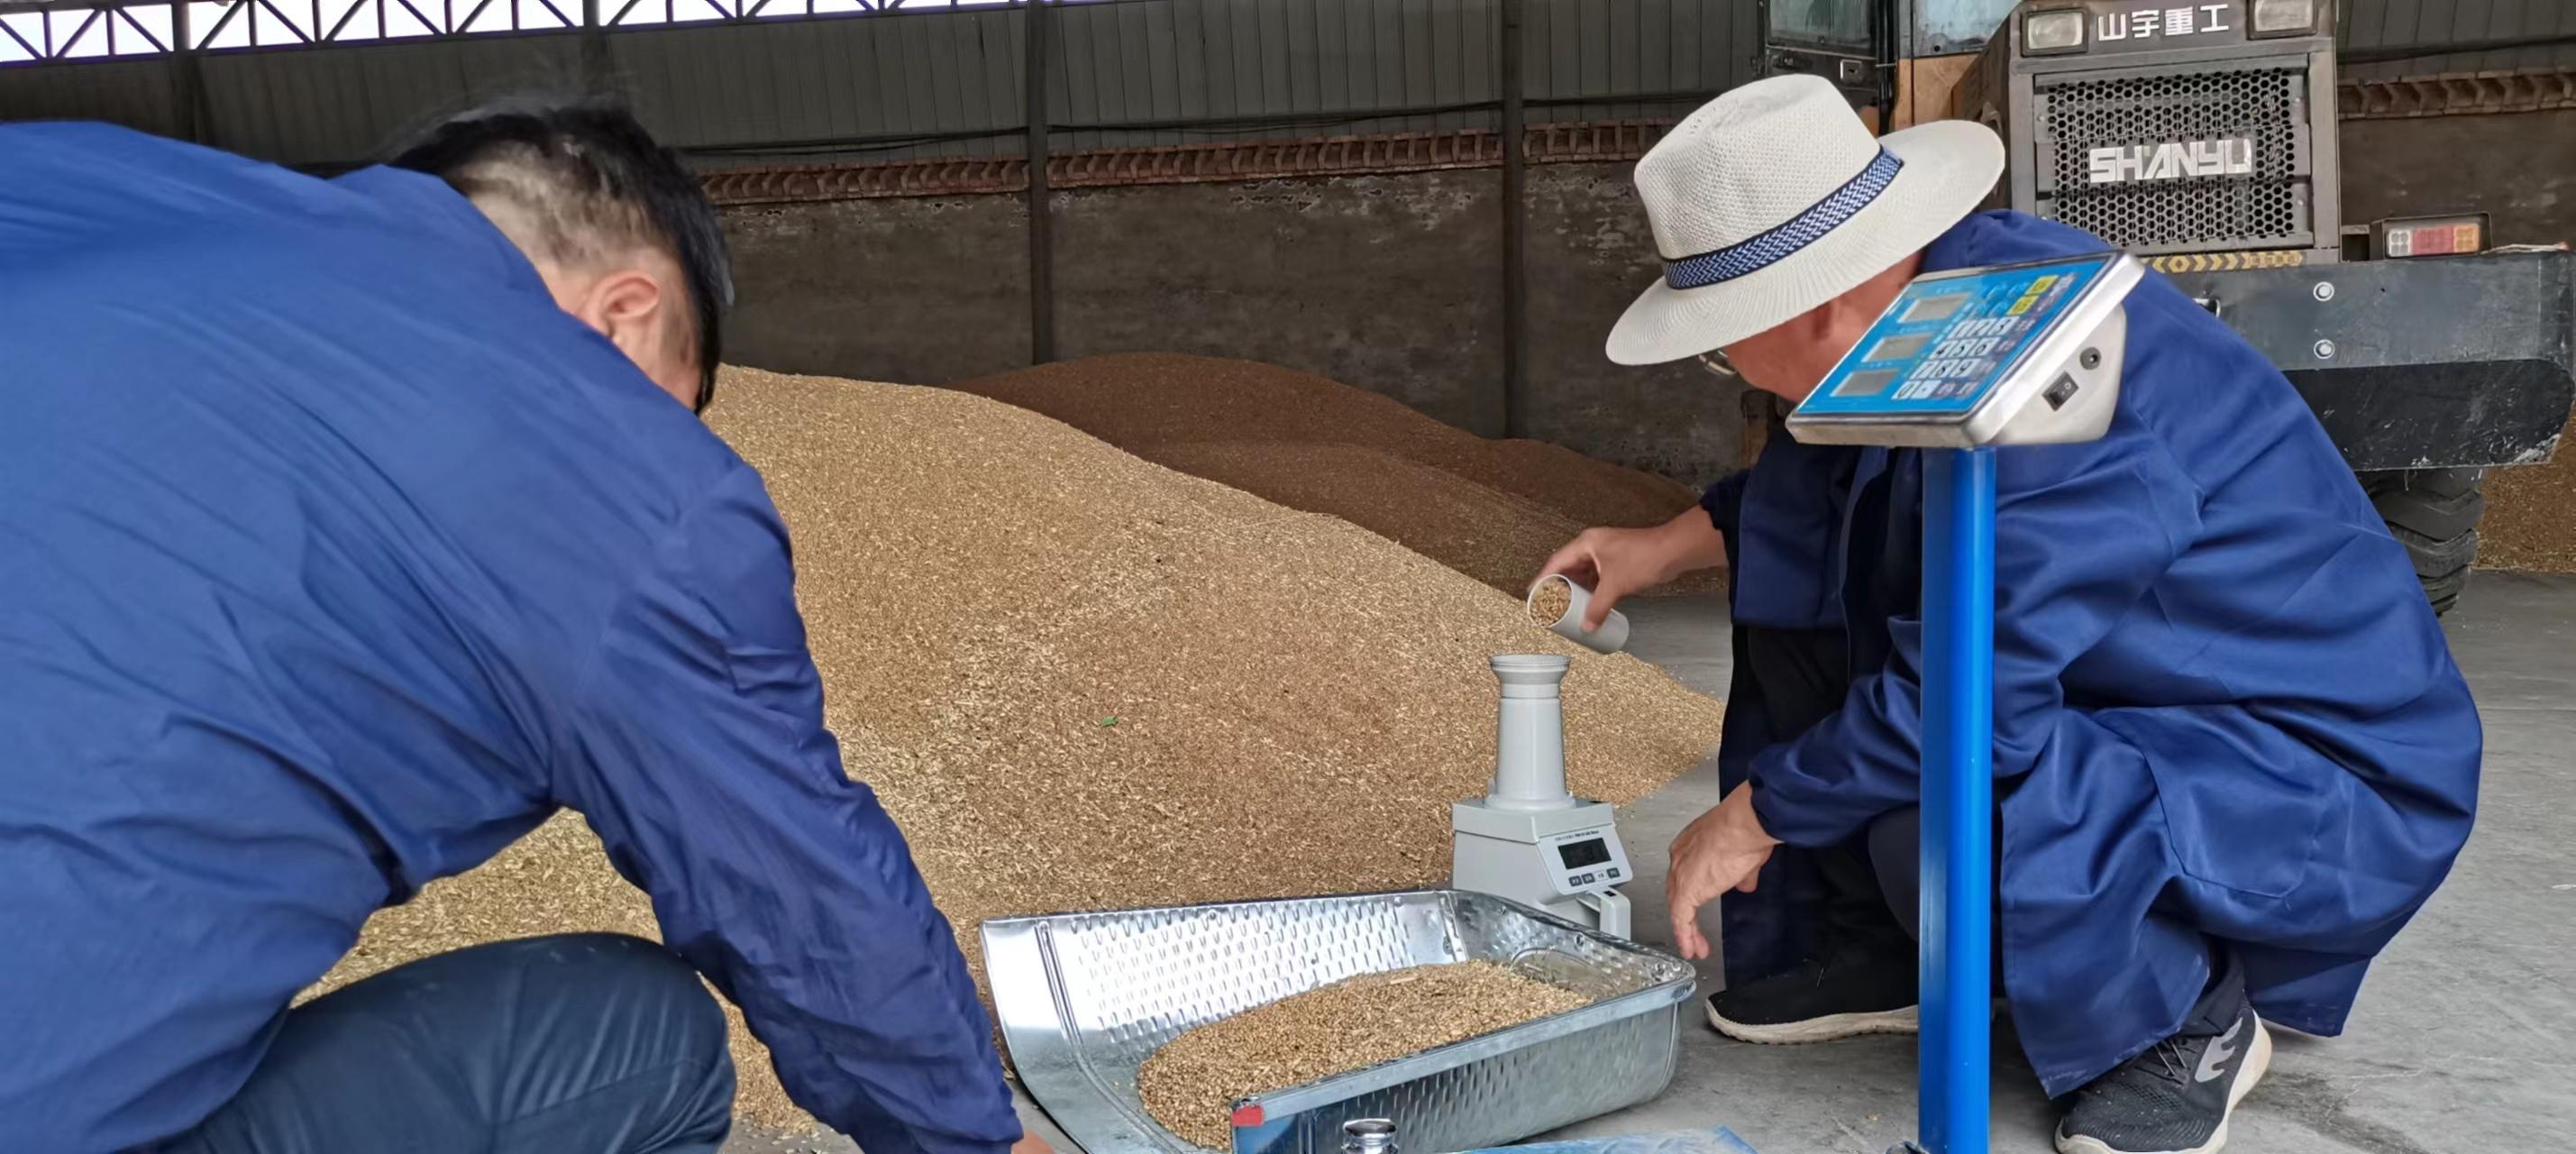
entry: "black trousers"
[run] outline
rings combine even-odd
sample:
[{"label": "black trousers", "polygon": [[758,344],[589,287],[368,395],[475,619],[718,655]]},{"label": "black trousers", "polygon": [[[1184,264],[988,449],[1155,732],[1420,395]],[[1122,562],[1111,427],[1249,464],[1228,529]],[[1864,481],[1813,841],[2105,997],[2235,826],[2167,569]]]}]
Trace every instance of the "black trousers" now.
[{"label": "black trousers", "polygon": [[723,1014],[691,968],[657,944],[617,934],[571,934],[489,944],[430,957],[386,971],[290,1010],[267,1054],[240,1093],[194,1130],[146,1149],[156,1154],[446,1154],[715,1154],[728,1134],[735,1083]]},{"label": "black trousers", "polygon": [[[1823,920],[1817,952],[1827,957],[1840,950],[1914,952],[1919,935],[1920,895],[1920,810],[1910,806],[1878,816],[1857,838],[1812,853],[1822,890]],[[1844,638],[1839,631],[1780,630],[1737,624],[1734,677],[1757,679],[1772,734],[1790,736],[1802,733],[1842,705],[1850,686]],[[2188,1036],[2215,1035],[2232,1025],[2246,994],[2243,970],[2219,941],[2205,938],[2211,952],[2211,978],[2179,1033]],[[2004,920],[1999,910],[1994,922],[1997,990],[2001,991]]]}]

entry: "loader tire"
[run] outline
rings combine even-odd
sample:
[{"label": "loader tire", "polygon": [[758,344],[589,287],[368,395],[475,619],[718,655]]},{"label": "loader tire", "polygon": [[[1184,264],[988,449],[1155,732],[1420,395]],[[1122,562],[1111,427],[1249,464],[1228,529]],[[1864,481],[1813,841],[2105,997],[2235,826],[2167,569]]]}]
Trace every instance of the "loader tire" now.
[{"label": "loader tire", "polygon": [[2482,469],[2415,469],[2364,475],[2364,487],[2393,536],[2408,552],[2425,593],[2438,616],[2452,610],[2463,590],[2478,550],[2478,524],[2485,510]]}]

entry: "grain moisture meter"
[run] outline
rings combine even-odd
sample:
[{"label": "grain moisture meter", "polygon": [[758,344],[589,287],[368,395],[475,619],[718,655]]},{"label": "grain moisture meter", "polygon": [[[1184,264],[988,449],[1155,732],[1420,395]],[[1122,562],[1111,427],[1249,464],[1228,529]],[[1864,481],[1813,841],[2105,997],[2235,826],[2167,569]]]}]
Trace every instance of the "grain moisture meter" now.
[{"label": "grain moisture meter", "polygon": [[1501,682],[1495,773],[1487,796],[1453,804],[1453,887],[1504,897],[1621,938],[1630,935],[1630,904],[1616,889],[1634,876],[1615,829],[1612,805],[1573,797],[1565,783],[1560,686],[1571,660],[1558,655],[1496,655],[1489,664]]},{"label": "grain moisture meter", "polygon": [[2123,302],[2144,274],[2132,257],[2110,254],[1931,274],[1915,279],[1785,423],[1799,442],[1931,449],[1923,457],[1921,916],[1920,1143],[1910,1148],[1937,1154],[1981,1154],[1988,1149],[1989,1024],[1993,806],[1991,773],[1995,491],[1994,446],[2082,443],[2104,435],[2115,412],[2126,330]]}]

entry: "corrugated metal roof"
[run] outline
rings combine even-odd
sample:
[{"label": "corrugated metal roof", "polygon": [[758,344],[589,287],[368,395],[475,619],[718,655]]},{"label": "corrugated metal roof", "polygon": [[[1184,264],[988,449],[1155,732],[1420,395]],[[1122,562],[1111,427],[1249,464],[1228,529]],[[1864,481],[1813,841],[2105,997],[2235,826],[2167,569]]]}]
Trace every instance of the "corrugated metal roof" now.
[{"label": "corrugated metal roof", "polygon": [[[2576,43],[2546,44],[2478,52],[2441,52],[2448,47],[2556,39],[2576,40],[2576,4],[2565,0],[2339,0],[2339,43],[2354,59],[2343,67],[2346,75],[2373,80],[2435,73],[2561,67],[2576,63]],[[2406,59],[2371,61],[2371,56],[2404,52]]]},{"label": "corrugated metal roof", "polygon": [[393,139],[445,113],[457,112],[476,95],[516,87],[556,87],[579,90],[578,42],[567,35],[371,46],[367,48],[210,55],[202,59],[206,108],[215,142],[246,154],[295,162],[332,163],[371,158]]},{"label": "corrugated metal roof", "polygon": [[[299,44],[208,50],[200,54],[210,143],[293,164],[328,165],[365,159],[408,126],[505,88],[583,88],[583,39],[598,35],[608,70],[659,136],[714,165],[808,157],[881,159],[1019,154],[1024,6],[859,11],[864,0],[599,0],[600,20],[731,15],[697,23],[299,46],[302,38],[432,29],[536,27],[557,11],[582,19],[580,0],[269,0],[226,22],[227,1],[195,3],[193,40],[214,45]],[[1052,5],[1048,100],[1057,149],[1131,148],[1313,135],[1452,131],[1496,125],[1498,0],[1093,0]],[[1759,64],[1759,8],[1742,0],[1527,0],[1522,68],[1531,123],[1672,118],[1702,97],[1752,78]],[[2361,56],[2576,35],[2576,4],[2562,0],[2340,0],[2349,76],[2370,77],[2576,64],[2576,44],[2433,55],[2369,64]],[[174,68],[165,57],[0,66],[0,118],[98,118],[171,133]],[[94,24],[79,6],[45,0],[51,11],[0,10],[0,60],[21,41],[59,52],[87,22],[78,51],[103,50],[112,25],[118,52],[148,51],[172,32],[168,3],[133,3]]]},{"label": "corrugated metal roof", "polygon": [[76,66],[0,69],[0,119],[35,120],[71,119],[106,120],[165,135],[175,134],[170,94],[174,64],[166,59],[104,61]]},{"label": "corrugated metal roof", "polygon": [[926,153],[984,155],[1003,147],[995,138],[939,143],[929,147],[895,147],[902,138],[981,132],[1017,135],[1024,111],[1019,86],[1020,14],[1003,12],[963,12],[892,17],[621,32],[607,38],[612,68],[644,119],[664,141],[676,147],[701,149],[769,147],[784,155],[813,149],[895,158]]},{"label": "corrugated metal roof", "polygon": [[[1277,137],[1491,128],[1497,123],[1499,0],[1099,0],[1050,6],[1049,110],[1058,149],[1123,148]],[[609,68],[657,136],[716,165],[808,155],[898,159],[928,155],[1014,155],[1020,151],[1025,8],[1019,5],[786,20],[747,19],[616,30],[602,35]],[[211,143],[290,164],[328,165],[366,158],[407,125],[507,87],[580,87],[583,33],[571,31],[201,53]],[[1531,122],[1665,117],[1755,74],[1759,13],[1740,0],[1527,0],[1523,70]],[[0,69],[0,117],[90,116],[169,131],[169,66],[159,61],[48,63]],[[293,30],[328,29],[366,3],[406,12],[403,0],[292,0]],[[761,0],[690,0],[740,14]],[[433,23],[463,23],[454,7],[425,6]],[[198,40],[219,4],[199,4]],[[218,43],[244,42],[254,26],[243,23]],[[272,12],[256,28],[273,37],[280,25]],[[830,0],[778,0],[801,10]],[[602,0],[605,20],[626,0]],[[553,0],[579,18],[578,0]]]}]

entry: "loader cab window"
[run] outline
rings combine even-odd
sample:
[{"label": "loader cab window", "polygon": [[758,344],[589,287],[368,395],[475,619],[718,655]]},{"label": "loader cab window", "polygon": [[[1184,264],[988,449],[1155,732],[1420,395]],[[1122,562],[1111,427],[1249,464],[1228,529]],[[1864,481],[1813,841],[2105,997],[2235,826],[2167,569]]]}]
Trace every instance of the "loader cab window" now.
[{"label": "loader cab window", "polygon": [[1873,49],[1872,12],[1877,0],[1774,0],[1768,7],[1770,25],[1766,39],[1772,43],[1799,45],[1866,54]]},{"label": "loader cab window", "polygon": [[1976,51],[2001,25],[2020,0],[1915,0],[1890,6],[1883,0],[1772,0],[1767,9],[1766,44],[1865,55],[1876,52],[1875,25],[1880,10],[1892,6],[1900,22],[1899,55],[1905,58]]},{"label": "loader cab window", "polygon": [[1991,38],[2019,4],[2019,0],[1919,0],[1911,5],[1914,23],[1908,38],[1906,55],[1913,56],[1975,51]]}]

